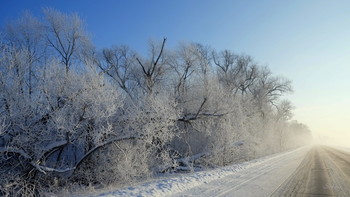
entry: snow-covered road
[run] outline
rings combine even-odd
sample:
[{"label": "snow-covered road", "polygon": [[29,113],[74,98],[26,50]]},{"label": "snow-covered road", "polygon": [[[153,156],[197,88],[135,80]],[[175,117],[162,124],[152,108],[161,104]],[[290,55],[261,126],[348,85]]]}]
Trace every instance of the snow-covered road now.
[{"label": "snow-covered road", "polygon": [[270,196],[296,169],[304,158],[309,149],[308,147],[297,150],[272,156],[242,170],[226,177],[211,181],[210,183],[201,185],[176,194],[173,196]]},{"label": "snow-covered road", "polygon": [[300,197],[321,196],[350,196],[350,152],[327,146],[314,146],[308,153],[302,163],[293,174],[285,181],[281,187],[276,190],[271,196],[277,197],[284,196],[296,196]]},{"label": "snow-covered road", "polygon": [[274,192],[296,169],[305,157],[306,153],[310,150],[310,147],[304,147],[298,149],[278,154],[268,156],[258,159],[213,170],[197,172],[192,174],[182,174],[175,177],[166,178],[145,183],[139,185],[118,190],[110,191],[101,193],[93,196],[103,197],[122,196],[268,196]]}]

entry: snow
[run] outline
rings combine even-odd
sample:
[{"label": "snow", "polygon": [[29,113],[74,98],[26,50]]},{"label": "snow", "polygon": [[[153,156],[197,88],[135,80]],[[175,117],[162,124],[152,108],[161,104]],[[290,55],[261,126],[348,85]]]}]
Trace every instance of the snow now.
[{"label": "snow", "polygon": [[335,146],[333,145],[331,146],[339,150],[350,153],[350,147],[339,146]]},{"label": "snow", "polygon": [[238,196],[254,196],[254,194],[262,195],[263,194],[270,194],[293,172],[303,159],[309,147],[303,147],[294,150],[272,155],[246,162],[212,170],[197,172],[189,174],[182,174],[178,176],[161,179],[126,188],[101,193],[92,195],[90,196],[103,197],[128,196],[191,196],[195,195],[206,196],[225,196],[233,192]]}]

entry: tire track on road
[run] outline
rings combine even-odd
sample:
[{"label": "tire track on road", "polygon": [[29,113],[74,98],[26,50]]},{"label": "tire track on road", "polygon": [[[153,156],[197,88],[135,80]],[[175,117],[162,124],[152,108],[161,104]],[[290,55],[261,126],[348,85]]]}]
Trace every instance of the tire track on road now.
[{"label": "tire track on road", "polygon": [[350,196],[350,154],[329,147],[321,146],[315,146],[309,151],[304,160],[290,178],[275,191],[271,196]]}]

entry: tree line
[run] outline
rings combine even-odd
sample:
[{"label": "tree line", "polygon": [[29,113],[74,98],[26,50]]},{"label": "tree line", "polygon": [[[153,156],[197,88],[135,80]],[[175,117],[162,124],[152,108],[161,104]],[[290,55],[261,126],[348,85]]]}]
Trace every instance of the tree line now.
[{"label": "tree line", "polygon": [[10,22],[1,29],[0,40],[0,195],[33,196],[70,185],[113,184],[124,184],[145,179],[155,174],[178,171],[192,171],[198,168],[222,166],[293,148],[306,144],[310,138],[310,132],[306,126],[295,121],[291,121],[293,106],[284,96],[292,91],[291,81],[279,76],[275,76],[268,67],[258,64],[252,57],[227,50],[219,51],[200,43],[180,43],[173,49],[167,48],[167,39],[150,42],[148,55],[141,55],[127,46],[116,46],[97,50],[91,41],[81,18],[75,14],[66,14],[50,8],[45,8],[41,18],[27,12],[17,19]]}]

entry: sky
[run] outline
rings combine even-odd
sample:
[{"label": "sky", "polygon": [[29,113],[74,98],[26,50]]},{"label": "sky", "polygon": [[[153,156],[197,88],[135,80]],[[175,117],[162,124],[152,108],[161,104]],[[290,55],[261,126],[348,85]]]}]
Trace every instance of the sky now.
[{"label": "sky", "polygon": [[276,75],[285,77],[292,80],[294,93],[286,97],[295,105],[294,119],[307,125],[313,133],[314,138],[328,139],[340,145],[350,146],[350,14],[350,0],[291,0],[287,1],[275,0],[172,0],[101,0],[97,1],[87,0],[0,0],[0,26],[4,26],[7,21],[19,17],[23,11],[28,10],[37,16],[41,15],[41,8],[50,7],[66,13],[75,12],[85,20],[89,32],[94,43],[98,48],[109,47],[115,45],[125,44],[141,53],[145,53],[150,39],[159,40],[167,36],[169,48],[175,47],[179,42],[198,42],[212,47],[218,50],[229,49],[237,53],[251,55],[258,63],[269,66]]}]

